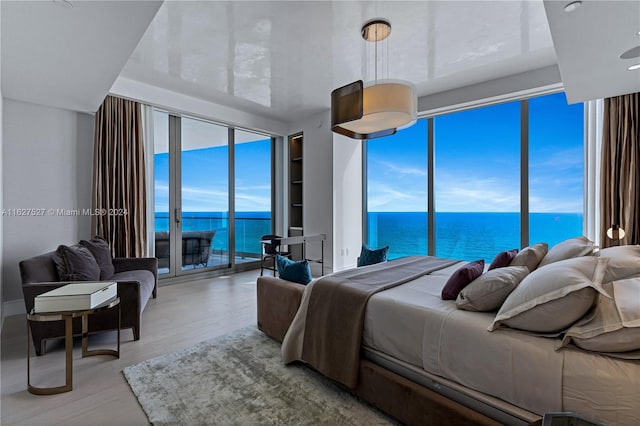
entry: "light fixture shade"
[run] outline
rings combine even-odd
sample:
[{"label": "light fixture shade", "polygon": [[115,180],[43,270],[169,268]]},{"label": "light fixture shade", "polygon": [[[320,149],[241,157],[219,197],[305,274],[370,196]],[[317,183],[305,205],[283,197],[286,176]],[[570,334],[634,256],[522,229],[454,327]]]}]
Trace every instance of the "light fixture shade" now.
[{"label": "light fixture shade", "polygon": [[[398,128],[407,127],[415,123],[417,116],[417,100],[415,92],[411,85],[401,82],[382,82],[357,90],[359,81],[332,91],[332,130],[355,139],[371,139],[394,134]],[[354,112],[354,106],[362,106],[362,112],[359,117]],[[357,93],[360,98],[355,103],[353,97]],[[353,90],[344,90],[349,87]]]}]

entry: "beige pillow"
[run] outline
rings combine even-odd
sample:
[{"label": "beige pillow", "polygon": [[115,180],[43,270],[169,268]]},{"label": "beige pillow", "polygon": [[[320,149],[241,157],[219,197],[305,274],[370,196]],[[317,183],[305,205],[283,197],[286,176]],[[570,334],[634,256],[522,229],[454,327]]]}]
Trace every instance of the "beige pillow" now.
[{"label": "beige pillow", "polygon": [[610,353],[616,353],[640,350],[640,277],[636,277],[604,284],[603,287],[608,293],[613,294],[613,298],[609,298],[599,295],[595,314],[585,321],[580,322],[568,330],[563,340],[563,344],[573,343],[580,348],[591,351]]},{"label": "beige pillow", "polygon": [[529,269],[524,266],[508,266],[488,271],[473,281],[460,292],[456,300],[456,306],[460,309],[472,311],[493,311],[499,308],[507,297],[516,287],[529,273]]},{"label": "beige pillow", "polygon": [[574,238],[568,239],[553,246],[544,257],[538,266],[538,268],[542,267],[551,263],[572,258],[590,255],[593,253],[594,247],[594,242],[583,236]]},{"label": "beige pillow", "polygon": [[548,249],[547,243],[539,243],[532,245],[525,248],[520,251],[511,262],[508,266],[528,266],[529,271],[533,272],[537,268],[539,264],[547,253]]},{"label": "beige pillow", "polygon": [[494,330],[502,324],[518,329],[540,333],[555,333],[565,330],[581,318],[593,306],[598,291],[605,293],[601,286],[602,279],[607,260],[595,257],[585,256],[556,262],[534,271],[527,276],[523,280],[505,300],[489,330]]},{"label": "beige pillow", "polygon": [[603,282],[615,281],[640,275],[640,245],[627,245],[607,248],[603,249],[596,253],[599,257],[608,259],[608,261]]}]

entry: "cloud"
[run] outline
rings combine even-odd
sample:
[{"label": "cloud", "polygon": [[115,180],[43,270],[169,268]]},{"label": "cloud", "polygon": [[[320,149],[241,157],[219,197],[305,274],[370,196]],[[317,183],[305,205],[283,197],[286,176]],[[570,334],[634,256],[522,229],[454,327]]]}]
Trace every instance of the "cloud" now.
[{"label": "cloud", "polygon": [[416,167],[402,166],[385,161],[380,160],[376,160],[376,163],[386,168],[388,172],[391,172],[395,174],[426,177],[427,175],[427,169],[421,169]]},{"label": "cloud", "polygon": [[368,190],[368,211],[424,211],[427,209],[426,186],[425,184],[422,190],[418,189],[406,189],[395,188],[388,184],[377,181],[370,180]]}]

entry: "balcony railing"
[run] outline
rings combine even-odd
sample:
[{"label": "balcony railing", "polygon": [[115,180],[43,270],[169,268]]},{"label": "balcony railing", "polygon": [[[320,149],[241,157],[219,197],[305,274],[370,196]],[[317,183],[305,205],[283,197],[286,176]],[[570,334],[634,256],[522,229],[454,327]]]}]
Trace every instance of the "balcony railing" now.
[{"label": "balcony railing", "polygon": [[[260,258],[261,250],[260,239],[262,235],[271,234],[271,217],[235,217],[235,256],[241,258]],[[201,213],[191,214],[187,213],[182,215],[182,232],[197,231],[216,231],[212,244],[211,251],[219,256],[229,255],[228,238],[229,219],[221,213]],[[155,232],[165,232],[170,230],[168,214],[155,212]]]}]

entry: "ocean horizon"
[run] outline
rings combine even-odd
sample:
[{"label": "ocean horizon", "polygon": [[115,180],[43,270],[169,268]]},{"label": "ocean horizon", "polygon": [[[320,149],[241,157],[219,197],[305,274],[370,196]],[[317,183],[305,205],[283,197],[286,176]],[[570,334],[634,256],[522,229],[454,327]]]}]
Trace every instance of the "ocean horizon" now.
[{"label": "ocean horizon", "polygon": [[[520,247],[520,212],[499,213],[475,212],[436,212],[435,219],[436,256],[455,259],[468,260],[485,259],[488,263],[501,251]],[[368,244],[374,248],[389,246],[388,258],[392,259],[412,255],[426,255],[428,246],[427,235],[428,212],[368,212]],[[561,241],[583,234],[583,213],[530,213],[529,218],[530,226],[529,243],[545,242],[551,247]],[[271,212],[236,212],[236,251],[248,253],[260,253],[260,236],[271,233]],[[214,250],[227,250],[228,212],[184,212],[182,222],[183,232],[190,231],[215,230]],[[169,230],[169,218],[167,212],[155,212],[155,231],[160,232]]]}]

